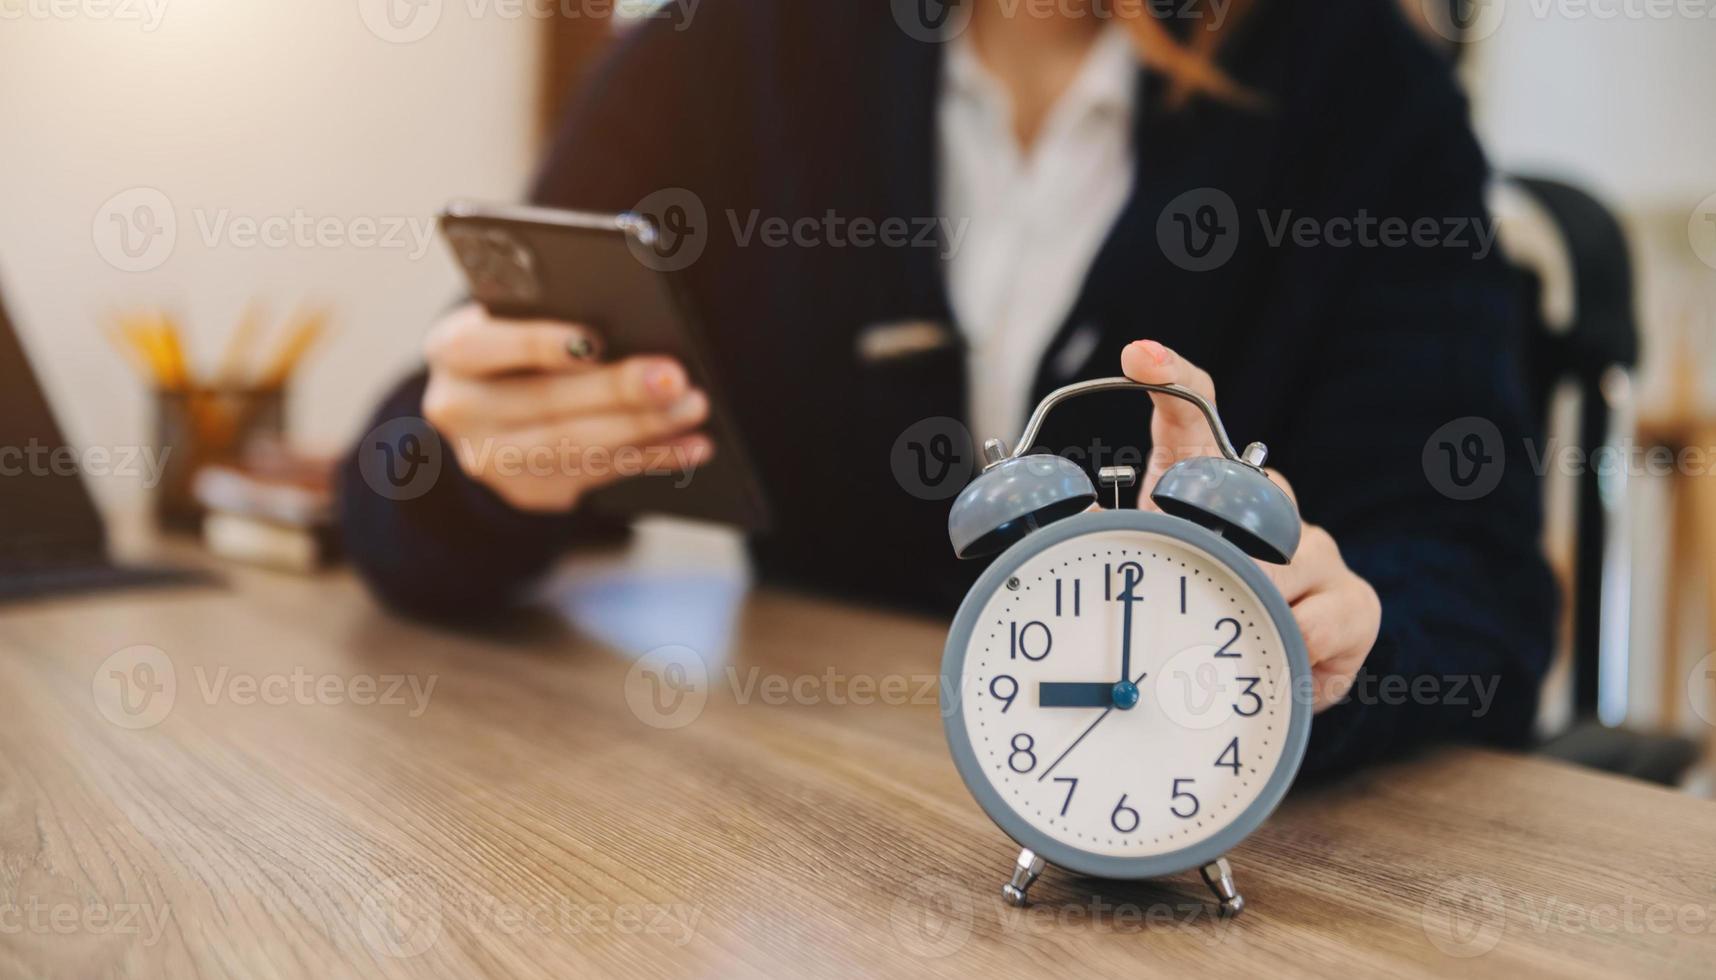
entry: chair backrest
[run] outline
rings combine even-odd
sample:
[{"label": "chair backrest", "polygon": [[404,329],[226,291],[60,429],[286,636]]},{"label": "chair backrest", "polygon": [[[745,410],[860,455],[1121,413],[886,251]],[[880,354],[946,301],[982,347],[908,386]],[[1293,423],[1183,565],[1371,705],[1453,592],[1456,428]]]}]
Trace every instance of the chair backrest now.
[{"label": "chair backrest", "polygon": [[[1539,177],[1508,177],[1491,193],[1502,246],[1521,274],[1522,289],[1528,292],[1532,322],[1523,343],[1522,364],[1540,439],[1546,432],[1557,391],[1568,384],[1578,392],[1579,416],[1569,440],[1587,462],[1632,426],[1628,378],[1639,357],[1633,266],[1627,240],[1618,220],[1599,200],[1569,184]],[[1625,505],[1625,473],[1604,475],[1588,464],[1579,475],[1570,533],[1573,554],[1571,638],[1575,714],[1615,723],[1625,712],[1630,563]]]}]

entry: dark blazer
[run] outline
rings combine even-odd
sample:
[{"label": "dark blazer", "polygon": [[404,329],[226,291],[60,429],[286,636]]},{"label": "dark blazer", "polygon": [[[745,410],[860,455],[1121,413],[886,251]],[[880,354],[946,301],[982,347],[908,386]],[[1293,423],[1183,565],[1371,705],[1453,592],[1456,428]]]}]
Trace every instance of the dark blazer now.
[{"label": "dark blazer", "polygon": [[[1325,526],[1383,600],[1383,628],[1353,698],[1316,719],[1309,768],[1346,767],[1433,737],[1519,743],[1527,737],[1551,646],[1554,594],[1538,548],[1538,487],[1518,443],[1527,426],[1514,353],[1518,316],[1507,269],[1478,239],[1486,167],[1447,65],[1410,31],[1391,0],[1263,0],[1223,52],[1228,71],[1268,101],[1260,111],[1202,101],[1168,112],[1161,76],[1140,71],[1136,186],[1036,376],[1036,396],[1075,379],[1116,374],[1121,347],[1140,336],[1162,340],[1213,373],[1223,416],[1237,441],[1263,440],[1298,491],[1305,519]],[[758,572],[766,582],[951,611],[982,565],[954,560],[946,536],[947,503],[896,477],[897,439],[919,420],[965,414],[964,354],[957,345],[877,362],[858,353],[873,325],[917,320],[952,325],[939,243],[779,249],[736,241],[750,217],[920,219],[937,216],[935,99],[942,48],[903,34],[885,4],[754,0],[705,0],[689,25],[653,22],[624,40],[570,111],[533,197],[548,205],[619,211],[666,187],[692,191],[709,214],[706,253],[683,274],[774,508],[774,531],[752,541]],[[351,558],[383,598],[407,611],[495,610],[592,528],[583,518],[524,516],[450,468],[427,496],[392,502],[365,486],[351,463],[342,502]],[[1139,458],[1148,447],[1149,400],[1120,394],[1076,401],[1054,416],[1038,444],[1096,466]],[[1426,444],[1441,426],[1470,416],[1494,423],[1512,461],[1490,493],[1463,501],[1426,462]],[[1388,219],[1434,223],[1433,244],[1348,243],[1340,222]],[[1208,216],[1197,214],[1188,240],[1173,213],[1215,201],[1227,261],[1196,272]],[[406,383],[382,408],[377,422],[420,414],[421,376]],[[1283,219],[1337,231],[1327,242],[1277,237]],[[1441,696],[1411,695],[1409,683],[1436,677]],[[1496,686],[1481,706],[1467,681]]]}]

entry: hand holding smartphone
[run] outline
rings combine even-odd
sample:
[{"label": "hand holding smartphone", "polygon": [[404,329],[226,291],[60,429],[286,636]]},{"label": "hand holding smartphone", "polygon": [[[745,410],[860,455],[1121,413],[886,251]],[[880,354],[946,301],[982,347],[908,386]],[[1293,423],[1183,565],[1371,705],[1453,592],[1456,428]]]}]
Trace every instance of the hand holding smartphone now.
[{"label": "hand holding smartphone", "polygon": [[605,215],[457,202],[442,215],[442,228],[478,305],[455,313],[438,326],[429,344],[430,380],[424,412],[445,434],[465,443],[456,454],[469,473],[521,509],[547,512],[574,507],[612,516],[666,513],[760,529],[767,511],[740,438],[705,356],[704,339],[670,277],[648,261],[655,246],[654,227],[638,214]]}]

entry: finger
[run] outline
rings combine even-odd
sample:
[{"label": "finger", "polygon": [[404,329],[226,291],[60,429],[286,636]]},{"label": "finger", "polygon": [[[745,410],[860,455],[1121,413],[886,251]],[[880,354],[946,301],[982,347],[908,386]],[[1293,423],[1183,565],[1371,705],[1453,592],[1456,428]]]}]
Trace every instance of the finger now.
[{"label": "finger", "polygon": [[578,491],[580,496],[624,480],[639,477],[668,477],[676,475],[694,476],[696,470],[712,460],[716,452],[715,444],[708,436],[700,433],[693,433],[670,440],[645,452],[635,466],[621,462],[618,457],[611,457],[610,465],[602,465],[592,460],[580,477]]},{"label": "finger", "polygon": [[543,389],[541,406],[548,415],[558,417],[628,411],[654,411],[673,406],[692,394],[689,376],[678,362],[670,358],[654,356],[639,356],[582,374],[536,379]]},{"label": "finger", "polygon": [[1340,702],[1349,693],[1369,650],[1355,645],[1348,645],[1341,650],[1335,650],[1311,666],[1311,692],[1313,696],[1313,711],[1319,712]]},{"label": "finger", "polygon": [[564,452],[537,434],[520,432],[484,440],[480,453],[470,444],[461,449],[460,464],[468,474],[486,484],[514,508],[535,512],[548,513],[569,511],[584,494],[632,477],[690,474],[713,459],[716,451],[713,441],[703,434],[687,434],[666,441],[650,450],[626,456],[619,447],[583,447],[575,452]]},{"label": "finger", "polygon": [[524,430],[517,437],[527,444],[544,444],[575,452],[588,446],[609,452],[624,447],[654,448],[664,440],[682,435],[708,421],[709,399],[701,392],[693,391],[665,410],[613,413],[575,416],[551,425]]},{"label": "finger", "polygon": [[[1151,425],[1152,448],[1144,486],[1146,495],[1172,463],[1192,457],[1221,454],[1206,420],[1198,406],[1174,396],[1151,393],[1154,409]],[[1122,370],[1131,380],[1156,385],[1178,384],[1186,387],[1213,404],[1215,397],[1213,379],[1204,371],[1158,342],[1143,339],[1129,345],[1122,351]]]},{"label": "finger", "polygon": [[[568,468],[580,483],[581,492],[585,492],[635,477],[656,477],[693,472],[713,459],[717,451],[714,441],[705,433],[686,433],[644,448],[628,444],[613,446],[590,446],[574,460],[576,465]],[[628,456],[628,449],[638,449],[638,453]]]},{"label": "finger", "polygon": [[1292,612],[1306,646],[1311,665],[1315,667],[1343,659],[1351,653],[1358,637],[1360,625],[1355,623],[1354,608],[1349,596],[1337,591],[1325,591],[1309,595],[1293,606]]},{"label": "finger", "polygon": [[456,378],[445,384],[433,384],[425,396],[425,415],[436,425],[487,433],[549,425],[574,416],[670,410],[694,393],[685,370],[670,358],[640,357],[575,373],[546,374],[482,380]]},{"label": "finger", "polygon": [[1291,605],[1322,589],[1328,588],[1348,572],[1337,545],[1327,531],[1316,525],[1305,524],[1302,529],[1300,544],[1289,565],[1281,565],[1259,562],[1259,566]]},{"label": "finger", "polygon": [[501,320],[490,317],[481,307],[470,305],[447,317],[432,331],[426,343],[426,356],[431,367],[468,377],[482,377],[526,371],[574,372],[596,363],[601,347],[601,335],[584,325],[542,320]]},{"label": "finger", "polygon": [[1345,699],[1351,691],[1356,680],[1357,666],[1350,668],[1336,668],[1325,664],[1312,670],[1313,713],[1317,715]]}]

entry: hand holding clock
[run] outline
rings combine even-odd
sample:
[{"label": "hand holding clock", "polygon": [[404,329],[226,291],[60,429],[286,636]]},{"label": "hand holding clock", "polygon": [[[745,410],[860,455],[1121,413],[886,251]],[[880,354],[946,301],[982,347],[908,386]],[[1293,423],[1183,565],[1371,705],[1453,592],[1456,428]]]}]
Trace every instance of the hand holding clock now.
[{"label": "hand holding clock", "polygon": [[[1333,538],[1323,528],[1305,523],[1299,548],[1289,566],[1259,564],[1291,607],[1308,652],[1312,668],[1316,711],[1324,710],[1344,696],[1376,640],[1380,629],[1381,603],[1371,585],[1347,567]],[[1154,409],[1151,427],[1152,450],[1142,487],[1140,507],[1156,510],[1148,495],[1170,466],[1186,458],[1220,454],[1197,407],[1175,398],[1152,394]],[[1128,345],[1122,352],[1122,371],[1135,382],[1185,385],[1214,403],[1215,387],[1210,375],[1158,342],[1143,340]],[[1269,476],[1292,497],[1292,489],[1278,471],[1268,470]]]}]

